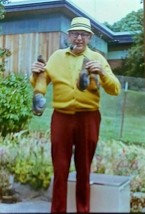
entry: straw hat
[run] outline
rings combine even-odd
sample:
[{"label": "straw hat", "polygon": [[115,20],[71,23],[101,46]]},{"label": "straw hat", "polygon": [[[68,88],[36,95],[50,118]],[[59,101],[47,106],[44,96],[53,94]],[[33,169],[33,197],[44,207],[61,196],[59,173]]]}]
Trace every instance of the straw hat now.
[{"label": "straw hat", "polygon": [[71,24],[70,29],[67,30],[69,31],[82,30],[88,32],[92,34],[94,34],[91,29],[91,24],[89,19],[82,17],[75,17],[74,19],[73,17]]}]

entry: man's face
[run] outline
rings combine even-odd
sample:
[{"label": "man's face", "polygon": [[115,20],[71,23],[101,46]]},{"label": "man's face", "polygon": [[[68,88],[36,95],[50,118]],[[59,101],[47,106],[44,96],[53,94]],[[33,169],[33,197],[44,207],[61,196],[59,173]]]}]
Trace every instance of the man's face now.
[{"label": "man's face", "polygon": [[89,42],[91,38],[91,33],[84,31],[79,30],[77,31],[69,31],[68,36],[69,42],[73,45],[73,49],[72,52],[76,54],[79,54],[84,51]]}]

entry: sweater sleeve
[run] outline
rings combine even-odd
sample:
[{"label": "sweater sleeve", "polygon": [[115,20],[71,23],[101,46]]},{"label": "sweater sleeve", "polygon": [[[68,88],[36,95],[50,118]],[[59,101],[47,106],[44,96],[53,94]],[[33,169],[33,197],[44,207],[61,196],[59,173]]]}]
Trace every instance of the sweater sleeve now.
[{"label": "sweater sleeve", "polygon": [[105,71],[105,75],[100,75],[100,79],[101,85],[105,91],[107,93],[111,95],[115,95],[116,96],[120,94],[121,90],[121,85],[118,79],[114,74],[112,71],[110,66],[106,59],[102,57],[101,62],[102,60],[103,70]]},{"label": "sweater sleeve", "polygon": [[39,93],[46,94],[47,88],[47,86],[50,82],[51,81],[48,75],[47,71],[39,73],[32,73],[30,77],[30,82],[32,86],[34,89],[34,93]]}]

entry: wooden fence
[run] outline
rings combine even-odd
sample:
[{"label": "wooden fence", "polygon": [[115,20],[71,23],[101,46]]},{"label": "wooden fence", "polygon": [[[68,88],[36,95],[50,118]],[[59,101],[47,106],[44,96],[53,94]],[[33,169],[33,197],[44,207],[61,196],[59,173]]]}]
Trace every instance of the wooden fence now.
[{"label": "wooden fence", "polygon": [[56,50],[60,47],[60,32],[50,32],[48,33],[31,33],[25,34],[5,35],[0,35],[0,44],[2,48],[7,48],[11,51],[12,55],[10,57],[6,58],[6,72],[10,73],[14,72],[15,73],[22,73],[25,75],[29,76],[31,72],[31,66],[34,61],[36,61],[38,54],[42,54],[46,60],[47,60],[50,55]]}]

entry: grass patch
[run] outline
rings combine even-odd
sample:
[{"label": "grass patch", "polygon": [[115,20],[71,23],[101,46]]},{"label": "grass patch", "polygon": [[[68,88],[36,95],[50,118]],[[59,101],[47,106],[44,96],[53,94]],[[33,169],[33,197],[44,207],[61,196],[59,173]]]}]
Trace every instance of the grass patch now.
[{"label": "grass patch", "polygon": [[[101,89],[101,105],[100,112],[101,110],[102,119],[100,133],[100,139],[110,139],[121,140],[125,142],[145,143],[145,127],[144,123],[145,119],[145,92],[131,91],[129,90],[125,93],[123,89],[119,96],[111,96],[107,94]],[[47,102],[47,107],[45,111],[41,117],[33,116],[33,117],[29,126],[30,131],[36,131],[45,132],[50,129],[50,124],[52,112],[53,110],[51,105],[52,99],[52,88],[51,84],[48,88],[48,91],[46,95],[48,103]]]},{"label": "grass patch", "polygon": [[108,139],[112,139],[121,140],[126,142],[143,143],[145,142],[145,128],[144,124],[145,118],[145,96],[144,92],[140,92],[132,91],[129,90],[125,93],[123,89],[120,95],[116,97],[112,96],[109,96],[102,91],[101,92],[101,105],[102,121],[100,135],[103,138]]}]

